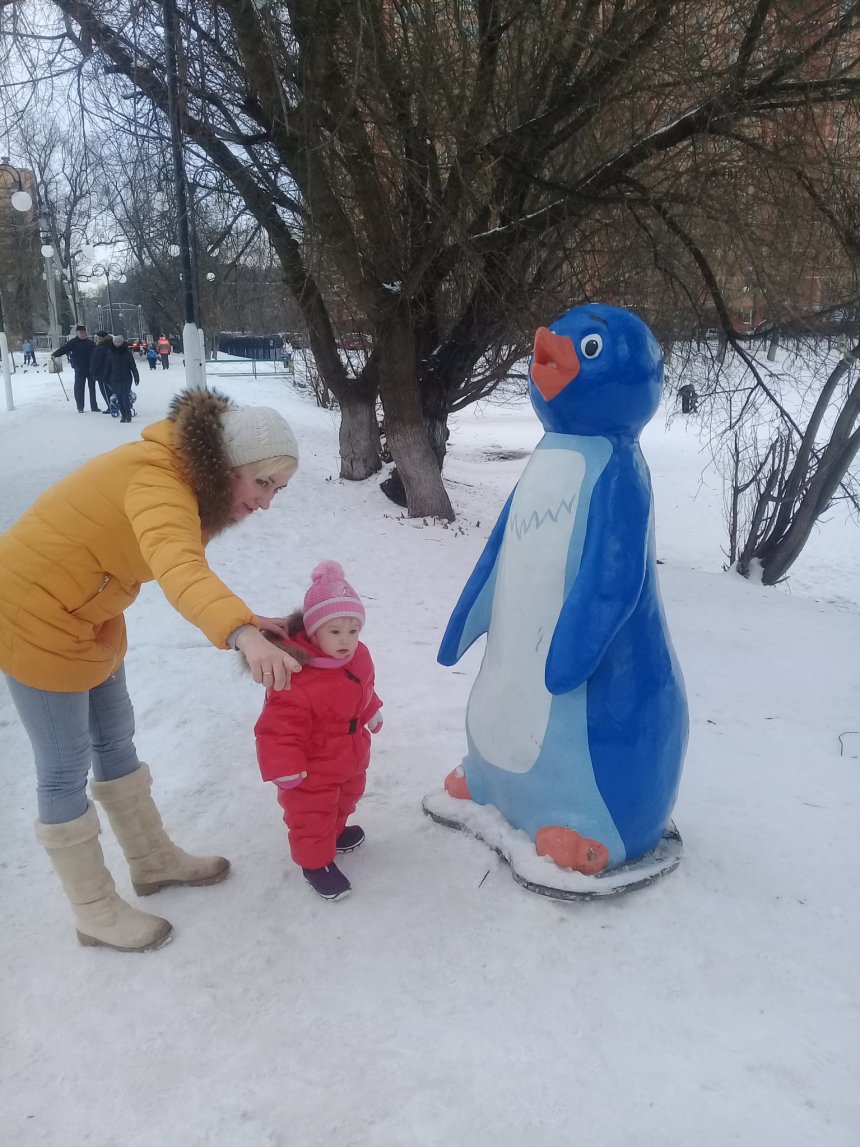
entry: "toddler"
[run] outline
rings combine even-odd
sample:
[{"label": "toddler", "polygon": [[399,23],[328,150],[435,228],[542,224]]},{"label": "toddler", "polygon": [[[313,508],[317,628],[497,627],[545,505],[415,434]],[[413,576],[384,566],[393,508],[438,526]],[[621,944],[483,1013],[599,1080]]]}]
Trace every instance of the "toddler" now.
[{"label": "toddler", "polygon": [[374,690],[374,667],[368,649],[358,638],[365,619],[364,606],[337,563],[329,560],[315,567],[303,607],[288,618],[289,642],[275,641],[302,664],[302,671],[292,676],[289,690],[268,690],[262,713],[255,727],[258,759],[263,779],[275,783],[289,834],[290,853],[315,891],[326,900],[340,900],[351,892],[351,884],[334,862],[336,853],[351,852],[362,844],[365,834],[359,826],[345,824],[363,794],[370,753],[370,732],[376,733],[382,728],[381,703]]}]

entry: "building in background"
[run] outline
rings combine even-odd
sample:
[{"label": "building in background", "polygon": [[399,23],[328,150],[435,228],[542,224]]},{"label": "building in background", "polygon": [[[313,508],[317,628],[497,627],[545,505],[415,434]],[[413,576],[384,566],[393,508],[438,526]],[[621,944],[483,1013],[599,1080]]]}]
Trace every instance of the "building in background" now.
[{"label": "building in background", "polygon": [[[2,292],[5,327],[12,348],[16,350],[23,336],[44,333],[47,329],[46,305],[44,297],[42,261],[40,257],[40,241],[36,208],[36,189],[34,173],[26,168],[17,168],[10,164],[7,157],[0,157],[0,214],[0,292]],[[20,188],[31,196],[33,207],[25,213],[12,208],[11,196]]]}]

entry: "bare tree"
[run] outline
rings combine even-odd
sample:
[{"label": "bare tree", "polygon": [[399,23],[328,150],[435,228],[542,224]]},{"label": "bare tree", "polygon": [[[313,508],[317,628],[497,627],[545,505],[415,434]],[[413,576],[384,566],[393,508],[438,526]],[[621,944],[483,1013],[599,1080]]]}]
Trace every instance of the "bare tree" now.
[{"label": "bare tree", "polygon": [[62,125],[45,113],[37,101],[19,121],[20,149],[35,176],[38,195],[38,216],[43,239],[54,248],[54,257],[65,297],[68,317],[76,322],[83,320],[77,271],[82,248],[88,243],[97,207],[93,199],[90,156],[76,138],[73,125]]},{"label": "bare tree", "polygon": [[[724,299],[733,277],[759,265],[747,258],[771,213],[778,234],[779,199],[763,200],[766,172],[784,172],[787,153],[796,166],[791,198],[819,199],[822,229],[833,205],[805,147],[816,110],[852,105],[859,90],[854,52],[858,26],[858,3],[791,4],[759,0],[693,4],[661,0],[533,0],[416,0],[278,0],[265,4],[190,0],[182,9],[181,119],[193,160],[222,171],[274,247],[286,284],[301,308],[321,375],[340,404],[342,474],[362,479],[379,467],[375,403],[382,400],[389,443],[406,489],[410,514],[453,515],[440,475],[448,412],[486,393],[527,345],[534,326],[576,301],[611,293],[655,313],[658,301],[680,300],[692,316],[711,306],[727,331],[734,325]],[[112,107],[148,105],[161,118],[168,107],[158,6],[150,2],[55,0],[67,36],[55,65],[62,72],[74,47],[84,60],[82,74],[110,90]],[[331,295],[323,284],[337,285],[372,349],[363,366],[352,369],[338,350]],[[623,274],[629,252],[649,267],[653,293]],[[736,173],[754,173],[759,205]]]},{"label": "bare tree", "polygon": [[824,338],[801,340],[777,376],[767,378],[760,363],[744,369],[727,391],[728,419],[725,410],[716,421],[726,427],[719,436],[723,457],[717,459],[728,476],[729,563],[747,577],[754,562],[759,562],[763,584],[780,582],[800,554],[818,520],[839,500],[847,501],[855,512],[860,512],[860,485],[851,468],[860,448],[860,380],[856,364],[860,351],[860,344],[843,338],[843,352],[834,356]]}]

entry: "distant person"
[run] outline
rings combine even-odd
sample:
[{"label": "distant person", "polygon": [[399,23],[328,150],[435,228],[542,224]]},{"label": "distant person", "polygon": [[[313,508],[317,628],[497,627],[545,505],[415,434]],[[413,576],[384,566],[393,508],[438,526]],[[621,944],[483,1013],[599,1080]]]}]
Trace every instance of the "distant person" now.
[{"label": "distant person", "polygon": [[91,356],[90,367],[90,373],[97,383],[105,405],[104,413],[110,415],[110,392],[105,381],[105,377],[107,369],[107,356],[112,337],[107,331],[101,330],[95,333],[96,344]]},{"label": "distant person", "polygon": [[31,365],[36,366],[37,362],[35,354],[34,344],[30,338],[28,337],[22,340],[21,347],[23,354],[23,366]]},{"label": "distant person", "polygon": [[169,369],[169,358],[172,348],[170,341],[163,335],[157,340],[156,347],[157,353],[161,361],[162,367],[165,370]]},{"label": "distant person", "polygon": [[274,782],[289,834],[290,853],[309,884],[325,900],[340,900],[351,892],[351,884],[335,863],[336,854],[354,851],[363,843],[366,834],[359,825],[346,825],[365,789],[372,734],[382,730],[381,702],[374,689],[375,673],[369,650],[358,638],[365,621],[364,605],[337,562],[324,561],[315,568],[301,608],[285,621],[290,637],[274,643],[303,667],[300,675],[292,680],[290,690],[267,689],[263,710],[255,728],[258,759],[263,779]]},{"label": "distant person", "polygon": [[146,351],[146,357],[150,370],[156,370],[158,361],[158,354],[155,347],[149,344]]},{"label": "distant person", "polygon": [[687,383],[679,388],[678,392],[681,399],[682,407],[682,413],[687,414],[696,413],[698,405],[698,394],[694,387],[691,383]]},{"label": "distant person", "polygon": [[95,342],[88,336],[86,326],[78,324],[75,329],[76,335],[52,353],[52,358],[58,359],[66,354],[74,372],[74,394],[78,413],[84,413],[84,397],[85,387],[89,386],[90,406],[91,412],[100,412],[96,397],[96,382],[90,371],[92,354],[95,348]]},{"label": "distant person", "polygon": [[105,384],[116,395],[121,417],[119,421],[129,424],[132,420],[131,384],[139,385],[140,379],[136,362],[130,348],[122,335],[113,335],[107,351],[107,365],[105,375]]}]

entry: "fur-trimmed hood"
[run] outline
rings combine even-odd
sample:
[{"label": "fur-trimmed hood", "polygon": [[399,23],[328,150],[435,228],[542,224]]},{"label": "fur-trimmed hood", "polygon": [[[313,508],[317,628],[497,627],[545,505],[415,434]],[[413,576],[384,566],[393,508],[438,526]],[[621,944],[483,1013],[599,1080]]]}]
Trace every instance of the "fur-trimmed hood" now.
[{"label": "fur-trimmed hood", "polygon": [[228,397],[215,390],[187,389],[176,395],[169,406],[168,421],[173,424],[173,447],[179,458],[184,477],[194,491],[198,499],[201,522],[205,531],[212,536],[221,532],[233,523],[230,512],[232,489],[231,469],[225,441],[222,415],[234,405]]},{"label": "fur-trimmed hood", "polygon": [[287,619],[287,628],[290,635],[294,640],[284,640],[274,633],[267,630],[261,631],[268,640],[291,656],[302,666],[306,665],[315,656],[320,656],[320,650],[314,650],[304,634],[303,610],[299,607],[290,614]]}]

